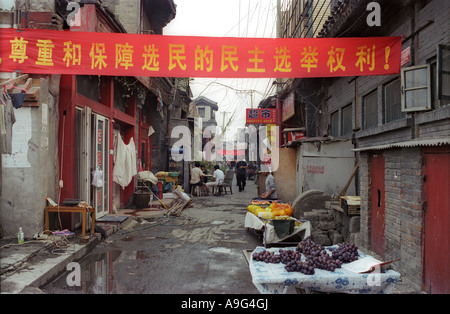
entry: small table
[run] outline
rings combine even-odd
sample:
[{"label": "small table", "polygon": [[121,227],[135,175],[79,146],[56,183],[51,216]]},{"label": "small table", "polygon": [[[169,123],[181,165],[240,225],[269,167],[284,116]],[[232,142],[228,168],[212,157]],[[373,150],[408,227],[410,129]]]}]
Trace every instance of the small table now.
[{"label": "small table", "polygon": [[[283,263],[272,264],[253,260],[252,256],[254,252],[259,252],[265,250],[273,251],[278,254],[280,248],[273,248],[267,249],[263,247],[257,247],[250,255],[249,265],[252,281],[261,294],[287,293],[288,286],[293,286],[297,288],[328,293],[369,294],[388,294],[392,292],[400,277],[399,273],[391,269],[384,272],[362,273],[358,273],[350,270],[344,266],[350,264],[345,264],[340,268],[336,268],[333,272],[315,268],[315,274],[311,275],[306,275],[299,272],[288,272]],[[369,256],[358,250],[360,259]],[[284,248],[284,249],[296,250],[296,247]],[[328,250],[331,247],[324,247]]]},{"label": "small table", "polygon": [[92,218],[91,231],[91,235],[94,234],[95,224],[96,215],[94,207],[88,207],[68,206],[46,206],[45,209],[45,219],[46,233],[49,234],[49,212],[70,213],[83,213],[82,224],[82,236],[85,236],[85,231],[87,223],[88,216],[85,214],[89,213]]}]

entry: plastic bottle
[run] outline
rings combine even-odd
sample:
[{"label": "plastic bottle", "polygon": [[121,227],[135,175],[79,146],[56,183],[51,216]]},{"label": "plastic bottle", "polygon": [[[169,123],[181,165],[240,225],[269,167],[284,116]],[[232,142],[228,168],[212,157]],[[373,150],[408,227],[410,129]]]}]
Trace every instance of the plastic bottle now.
[{"label": "plastic bottle", "polygon": [[22,230],[22,227],[19,228],[18,237],[18,243],[20,244],[24,243],[24,234]]}]

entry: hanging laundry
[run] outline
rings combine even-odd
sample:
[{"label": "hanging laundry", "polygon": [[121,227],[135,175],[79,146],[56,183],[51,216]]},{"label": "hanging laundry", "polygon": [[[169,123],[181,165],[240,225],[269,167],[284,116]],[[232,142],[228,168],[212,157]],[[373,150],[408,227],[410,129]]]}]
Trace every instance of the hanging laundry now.
[{"label": "hanging laundry", "polygon": [[1,102],[1,106],[4,106],[4,113],[3,111],[4,117],[4,122],[5,134],[1,133],[2,147],[2,153],[8,154],[12,154],[12,137],[13,125],[16,121],[13,105],[10,97],[6,93],[2,93],[0,97]]},{"label": "hanging laundry", "polygon": [[24,93],[8,93],[12,101],[13,107],[17,109],[21,108],[23,103],[26,96],[26,94]]},{"label": "hanging laundry", "polygon": [[153,127],[151,126],[150,125],[148,132],[148,137],[150,137],[153,133],[154,135],[155,131]]},{"label": "hanging laundry", "polygon": [[136,153],[135,146],[133,138],[131,138],[129,144],[125,145],[119,133],[117,136],[117,145],[114,168],[113,169],[113,181],[117,183],[124,188],[129,185],[133,177],[137,174],[136,157]]},{"label": "hanging laundry", "polygon": [[160,114],[162,119],[164,119],[164,115],[163,111],[164,103],[163,103],[161,94],[159,88],[157,88],[157,110]]},{"label": "hanging laundry", "polygon": [[104,187],[103,186],[103,171],[98,169],[92,172],[92,177],[93,177],[92,181],[92,185],[98,188]]}]

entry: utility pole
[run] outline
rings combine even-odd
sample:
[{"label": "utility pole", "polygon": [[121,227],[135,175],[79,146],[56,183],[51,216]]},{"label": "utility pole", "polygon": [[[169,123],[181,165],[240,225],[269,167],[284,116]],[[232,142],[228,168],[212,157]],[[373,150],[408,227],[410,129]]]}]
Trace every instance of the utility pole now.
[{"label": "utility pole", "polygon": [[276,23],[277,29],[277,38],[280,38],[281,36],[281,0],[277,0],[277,25]]},{"label": "utility pole", "polygon": [[225,117],[227,113],[232,113],[230,112],[224,111],[220,113],[223,115],[222,131],[222,135],[224,133],[226,128],[225,125]]}]

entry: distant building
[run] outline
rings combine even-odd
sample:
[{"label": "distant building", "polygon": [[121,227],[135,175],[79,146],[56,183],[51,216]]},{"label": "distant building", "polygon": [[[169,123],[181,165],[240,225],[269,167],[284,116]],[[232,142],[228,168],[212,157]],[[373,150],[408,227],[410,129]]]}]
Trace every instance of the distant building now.
[{"label": "distant building", "polygon": [[[137,181],[135,176],[125,183],[119,185],[114,178],[114,168],[122,163],[117,162],[118,143],[122,140],[129,147],[128,152],[136,156],[126,166],[134,166],[136,170],[169,171],[171,167],[183,173],[183,164],[171,164],[169,157],[171,127],[181,124],[193,128],[193,119],[189,118],[191,96],[189,80],[163,77],[144,77],[58,74],[47,75],[20,73],[0,73],[0,82],[8,82],[8,92],[13,92],[10,84],[28,91],[22,108],[14,109],[16,120],[12,137],[12,149],[2,153],[1,174],[0,237],[16,237],[18,228],[22,227],[28,238],[44,229],[44,211],[47,196],[61,205],[70,200],[84,201],[95,207],[97,218],[131,204]],[[164,26],[174,18],[176,14],[174,0],[110,1],[76,1],[79,5],[80,25],[67,25],[69,0],[17,1],[11,1],[14,7],[0,7],[0,26],[6,28],[29,28],[64,31],[68,39],[72,32],[93,32],[114,33],[162,34]],[[52,217],[50,229],[74,229],[81,225],[79,214],[61,214],[61,225]],[[101,171],[101,186],[92,185],[93,171]]]},{"label": "distant building", "polygon": [[198,112],[199,117],[202,118],[203,124],[203,128],[205,128],[209,126],[217,126],[217,120],[216,122],[215,112],[218,111],[218,107],[217,102],[215,102],[203,96],[201,96],[195,99],[194,100],[195,105],[196,104]]}]

